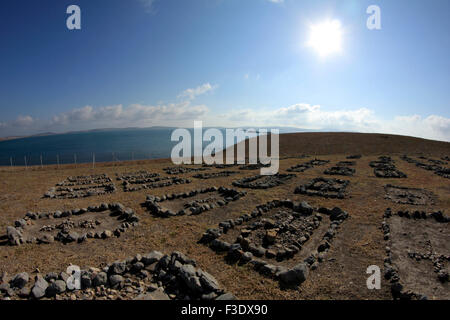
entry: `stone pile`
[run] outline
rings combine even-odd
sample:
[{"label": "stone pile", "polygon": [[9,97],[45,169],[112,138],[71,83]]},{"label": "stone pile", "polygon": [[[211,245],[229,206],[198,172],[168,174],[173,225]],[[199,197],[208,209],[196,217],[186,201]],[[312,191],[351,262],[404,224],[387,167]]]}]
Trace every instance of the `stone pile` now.
[{"label": "stone pile", "polygon": [[165,255],[157,251],[153,251],[143,256],[139,254],[124,261],[117,261],[101,268],[90,267],[70,274],[63,271],[58,273],[52,272],[45,275],[36,274],[33,281],[28,273],[20,273],[9,279],[8,275],[2,277],[0,287],[0,295],[5,299],[43,299],[66,300],[114,300],[121,299],[131,300],[231,300],[236,298],[231,294],[224,292],[216,279],[208,273],[197,267],[196,261],[187,257],[182,253],[175,251],[169,255]]},{"label": "stone pile", "polygon": [[383,178],[406,178],[407,176],[406,174],[396,169],[395,164],[391,157],[385,156],[380,156],[378,161],[371,161],[369,165],[374,168],[374,173],[376,177]]},{"label": "stone pile", "polygon": [[[104,239],[114,236],[118,237],[129,228],[137,225],[139,220],[133,210],[125,207],[119,203],[108,204],[104,203],[98,206],[92,206],[85,208],[71,210],[50,212],[42,212],[38,213],[32,212],[28,212],[24,218],[15,221],[14,226],[7,226],[7,235],[9,245],[19,245],[29,243],[47,244],[55,241],[59,241],[64,243],[75,242],[81,243],[89,238]],[[101,223],[98,221],[85,220],[76,225],[71,219],[71,217],[79,216],[91,213],[105,212],[103,211],[111,211],[110,215],[111,219],[117,218],[117,228],[113,230],[109,230],[95,231],[95,228]],[[28,229],[38,222],[44,225],[39,230],[42,235],[38,236],[28,235]],[[92,229],[85,233],[78,233],[72,230],[78,227],[84,229]]]},{"label": "stone pile", "polygon": [[[217,187],[213,186],[208,188],[193,190],[189,192],[168,194],[161,197],[151,196],[152,195],[147,196],[145,203],[143,205],[154,215],[165,218],[184,215],[197,215],[215,208],[225,206],[231,202],[236,201],[245,196],[246,192],[241,192],[233,189],[222,187]],[[165,202],[180,199],[187,199],[209,193],[219,196],[220,200],[213,196],[205,199],[194,200],[184,203],[183,208],[176,212],[172,210],[164,208],[161,204]]]},{"label": "stone pile", "polygon": [[[231,263],[248,264],[263,275],[279,280],[282,285],[295,287],[305,281],[309,271],[317,268],[318,264],[323,261],[340,224],[348,218],[348,214],[339,208],[329,209],[325,208],[315,209],[305,202],[300,203],[289,200],[274,200],[257,207],[249,214],[244,214],[237,218],[223,221],[214,229],[208,229],[199,241],[217,252],[225,252],[227,260]],[[279,227],[275,233],[273,229],[267,229],[265,239],[269,244],[280,234],[290,229],[290,222],[296,219],[306,221],[304,232],[298,235],[298,239],[294,239],[289,246],[276,252],[261,245],[257,246],[251,242],[251,235],[253,231],[261,228],[268,228]],[[291,258],[301,250],[304,243],[310,238],[322,219],[321,213],[328,215],[330,222],[330,226],[315,251],[310,254],[304,261],[290,268],[268,262],[269,259],[275,259],[279,261]],[[220,238],[229,231],[240,226],[240,234],[233,244],[225,241]],[[280,213],[278,222],[266,217],[269,211],[279,208],[285,208],[289,213]]]},{"label": "stone pile", "polygon": [[242,188],[259,189],[266,189],[276,187],[281,185],[285,183],[296,176],[295,174],[278,174],[272,175],[258,175],[237,180],[232,182],[233,186]]},{"label": "stone pile", "polygon": [[359,154],[357,155],[350,155],[345,158],[349,159],[359,159],[363,156]]},{"label": "stone pile", "polygon": [[320,177],[313,179],[307,183],[299,186],[295,189],[294,194],[304,194],[310,196],[319,196],[327,198],[331,198],[344,199],[346,196],[346,189],[350,182],[351,181],[346,180],[336,179],[333,178],[331,179]]}]

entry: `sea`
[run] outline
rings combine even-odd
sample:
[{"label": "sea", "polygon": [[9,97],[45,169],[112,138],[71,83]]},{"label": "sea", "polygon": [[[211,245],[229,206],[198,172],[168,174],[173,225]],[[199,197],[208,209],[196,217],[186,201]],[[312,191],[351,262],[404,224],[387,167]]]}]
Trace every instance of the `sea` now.
[{"label": "sea", "polygon": [[[124,161],[163,158],[169,158],[173,147],[179,142],[171,140],[171,134],[177,128],[153,128],[108,129],[73,133],[47,135],[0,141],[0,166],[26,166],[40,165],[42,160],[43,165],[82,163],[96,162]],[[223,145],[227,147],[233,143],[225,140],[225,129],[219,129],[224,137]],[[284,129],[279,132],[291,132],[294,130]],[[210,143],[204,142],[203,147]],[[192,128],[190,131],[193,137]]]}]

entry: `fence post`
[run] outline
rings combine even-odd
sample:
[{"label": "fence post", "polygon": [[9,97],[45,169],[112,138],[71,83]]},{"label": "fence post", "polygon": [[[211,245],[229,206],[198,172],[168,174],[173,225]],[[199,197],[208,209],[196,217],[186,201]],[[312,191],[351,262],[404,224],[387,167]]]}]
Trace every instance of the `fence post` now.
[{"label": "fence post", "polygon": [[13,166],[13,164],[12,157],[10,157],[10,162],[12,168]]},{"label": "fence post", "polygon": [[60,165],[59,167],[59,155],[57,154],[56,158],[57,156],[57,167],[59,170]]},{"label": "fence post", "polygon": [[77,158],[75,153],[74,155],[74,159],[75,167],[77,167]]},{"label": "fence post", "polygon": [[134,152],[132,152],[132,158],[131,156],[133,162],[134,160]]},{"label": "fence post", "polygon": [[26,156],[24,156],[25,168],[27,171],[27,163]]},{"label": "fence post", "polygon": [[41,153],[40,158],[41,170],[43,167],[43,162],[42,155]]},{"label": "fence post", "polygon": [[93,164],[92,168],[95,168],[95,153],[93,153]]}]

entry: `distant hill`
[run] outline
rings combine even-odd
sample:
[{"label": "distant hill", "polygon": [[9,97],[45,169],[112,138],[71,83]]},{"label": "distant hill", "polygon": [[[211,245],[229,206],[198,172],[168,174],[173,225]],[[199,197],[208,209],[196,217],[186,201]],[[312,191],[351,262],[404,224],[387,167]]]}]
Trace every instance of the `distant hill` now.
[{"label": "distant hill", "polygon": [[[280,157],[293,157],[305,154],[312,155],[319,155],[342,154],[347,155],[354,154],[371,155],[394,154],[419,154],[439,156],[443,156],[450,155],[450,143],[405,136],[385,134],[357,133],[333,132],[303,132],[299,133],[292,133],[280,134]],[[246,140],[246,150],[248,150],[248,140]]]}]

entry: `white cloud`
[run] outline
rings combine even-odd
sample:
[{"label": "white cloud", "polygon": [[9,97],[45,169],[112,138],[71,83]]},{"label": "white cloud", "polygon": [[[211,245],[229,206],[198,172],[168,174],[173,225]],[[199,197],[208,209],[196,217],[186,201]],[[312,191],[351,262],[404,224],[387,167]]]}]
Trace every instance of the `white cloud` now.
[{"label": "white cloud", "polygon": [[193,104],[192,99],[211,90],[213,86],[206,84],[196,88],[185,90],[181,95],[187,99],[180,102],[155,105],[133,104],[128,106],[116,105],[99,107],[87,106],[77,108],[55,115],[51,119],[45,120],[34,119],[30,116],[20,116],[16,119],[9,122],[0,122],[0,136],[18,135],[49,131],[61,132],[99,128],[111,128],[161,126],[175,126],[192,127],[194,120],[204,120],[204,126],[212,126],[235,127],[242,126],[263,127],[286,126],[321,131],[343,131],[397,134],[446,141],[450,141],[450,118],[434,115],[424,117],[417,115],[397,116],[389,120],[385,120],[377,116],[374,111],[366,108],[352,109],[327,110],[318,105],[301,103],[275,109],[245,109],[227,110],[226,114],[211,113],[207,106],[199,104]]},{"label": "white cloud", "polygon": [[199,86],[195,88],[193,88],[187,89],[180,94],[180,97],[187,98],[191,100],[195,99],[197,96],[202,95],[217,88],[217,86],[214,86],[209,83],[205,83],[205,84]]},{"label": "white cloud", "polygon": [[197,119],[207,114],[208,108],[203,105],[197,105],[191,106],[189,101],[181,103],[155,106],[147,105],[135,104],[124,107],[120,105],[95,108],[91,106],[86,106],[82,108],[74,109],[64,113],[54,116],[50,122],[49,127],[73,126],[79,124],[95,128],[107,126],[117,126],[121,127],[128,126],[138,126],[157,125],[162,122],[173,124],[180,121],[193,119]]},{"label": "white cloud", "polygon": [[276,4],[284,3],[284,0],[266,0],[272,3],[278,3]]},{"label": "white cloud", "polygon": [[384,120],[378,117],[373,110],[365,108],[350,110],[325,111],[321,106],[302,103],[286,107],[282,107],[274,110],[264,110],[242,109],[231,111],[227,114],[221,115],[217,118],[224,119],[224,126],[290,126],[305,129],[321,131],[343,131],[387,133],[405,135],[445,141],[450,141],[450,118],[434,115],[423,117],[417,115],[409,116],[398,116],[390,120]]},{"label": "white cloud", "polygon": [[36,121],[32,117],[28,115],[24,116],[23,115],[19,115],[16,119],[10,122],[11,123],[4,122],[0,124],[0,127],[5,127],[9,126],[18,127],[27,127],[33,124]]},{"label": "white cloud", "polygon": [[199,104],[193,104],[192,100],[199,95],[203,94],[214,89],[215,87],[208,83],[193,89],[187,89],[180,96],[186,98],[182,101],[174,103],[152,105],[136,104],[132,104],[128,106],[118,105],[95,107],[89,105],[57,114],[46,120],[38,120],[34,119],[30,116],[20,116],[15,120],[7,122],[0,122],[0,136],[13,135],[24,135],[47,131],[64,132],[68,131],[115,127],[119,128],[128,127],[145,127],[158,125],[169,126],[190,126],[193,120],[200,119],[206,116],[209,111],[207,106]]}]

